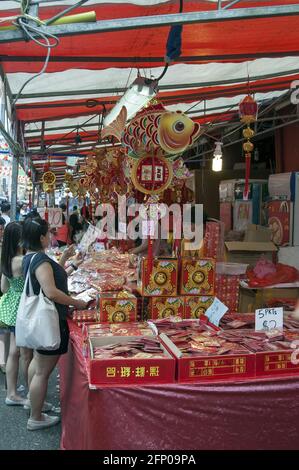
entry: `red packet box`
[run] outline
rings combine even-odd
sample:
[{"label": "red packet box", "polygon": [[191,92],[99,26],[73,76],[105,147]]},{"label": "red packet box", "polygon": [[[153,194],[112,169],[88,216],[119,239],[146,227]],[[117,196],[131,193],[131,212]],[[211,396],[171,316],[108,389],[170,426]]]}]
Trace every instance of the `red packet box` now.
[{"label": "red packet box", "polygon": [[171,317],[177,317],[184,318],[184,297],[176,296],[171,297],[154,297],[150,298],[149,311],[149,318],[154,319],[161,319]]},{"label": "red packet box", "polygon": [[[299,374],[299,364],[296,364],[296,359],[299,358],[299,354],[297,354],[295,349],[292,349],[291,345],[293,341],[299,341],[299,330],[295,329],[293,330],[284,330],[283,332],[284,340],[271,343],[276,349],[276,351],[269,351],[269,343],[268,346],[268,351],[258,352],[256,354],[256,372],[257,376],[267,377],[270,376],[291,376]],[[297,345],[296,349],[299,349]]]},{"label": "red packet box", "polygon": [[99,321],[99,316],[97,311],[95,310],[75,310],[72,315],[72,319],[78,326],[82,326],[85,324],[94,323]]},{"label": "red packet box", "polygon": [[206,311],[211,305],[213,303],[214,297],[212,296],[186,296],[185,299],[185,318],[188,319],[197,319],[201,317],[203,315],[205,315]]},{"label": "red packet box", "polygon": [[210,296],[214,295],[215,273],[215,261],[212,259],[199,259],[184,257],[181,264],[181,284],[180,291],[181,295],[197,295]]},{"label": "red packet box", "polygon": [[90,355],[88,360],[89,380],[91,385],[136,385],[153,384],[172,383],[175,379],[175,360],[162,343],[161,344],[162,352],[161,357],[143,358],[118,358],[96,359],[94,352],[95,348],[104,346],[115,342],[124,346],[129,342],[140,337],[127,337],[123,336],[119,337],[114,336],[113,338],[109,337],[99,338],[89,338]]},{"label": "red packet box", "polygon": [[165,334],[161,334],[160,337],[163,342],[171,353],[177,358],[177,382],[217,382],[242,380],[255,377],[255,354],[244,350],[244,354],[231,354],[204,356],[184,356],[181,352]]},{"label": "red packet box", "polygon": [[147,259],[142,257],[140,263],[137,269],[137,288],[142,296],[173,296],[177,295],[178,273],[178,260],[174,258],[163,258],[165,259],[155,258],[153,261],[153,267],[148,284],[147,281],[147,277],[146,273],[147,269]]},{"label": "red packet box", "polygon": [[134,294],[130,293],[126,291],[122,291],[118,292],[112,292],[102,293],[100,296],[100,322],[109,322],[113,323],[126,322],[132,322],[137,320],[137,299]]},{"label": "red packet box", "polygon": [[289,375],[287,376],[299,375],[299,364],[293,364],[291,360],[291,356],[294,350],[280,350],[282,351],[270,352],[260,352],[256,353],[256,375],[259,377],[284,376]]}]

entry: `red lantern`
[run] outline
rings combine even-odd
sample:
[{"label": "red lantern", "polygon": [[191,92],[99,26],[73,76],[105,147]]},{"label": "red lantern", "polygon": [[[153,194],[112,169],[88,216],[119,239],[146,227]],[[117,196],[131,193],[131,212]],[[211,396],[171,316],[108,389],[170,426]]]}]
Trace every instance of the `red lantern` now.
[{"label": "red lantern", "polygon": [[239,107],[239,113],[241,122],[243,122],[247,124],[249,124],[256,121],[257,114],[258,110],[258,106],[257,103],[251,95],[248,95],[240,102]]},{"label": "red lantern", "polygon": [[243,131],[243,137],[248,140],[242,145],[245,152],[246,165],[245,180],[245,186],[243,196],[243,200],[248,200],[249,190],[250,169],[251,161],[251,153],[254,147],[250,139],[254,136],[254,131],[250,128],[250,124],[256,121],[257,118],[258,106],[256,102],[251,95],[248,95],[240,102],[239,107],[240,120],[248,126]]},{"label": "red lantern", "polygon": [[32,173],[31,172],[30,168],[27,172],[27,176],[30,178]]}]

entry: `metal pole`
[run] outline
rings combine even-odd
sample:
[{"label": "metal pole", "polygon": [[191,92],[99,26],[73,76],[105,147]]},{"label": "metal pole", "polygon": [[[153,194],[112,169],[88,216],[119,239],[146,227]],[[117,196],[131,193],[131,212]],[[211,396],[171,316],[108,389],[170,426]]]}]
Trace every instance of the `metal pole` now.
[{"label": "metal pole", "polygon": [[19,161],[19,157],[15,155],[13,155],[12,168],[12,173],[11,194],[11,207],[10,216],[12,221],[16,221],[17,198],[18,186],[18,173]]},{"label": "metal pole", "polygon": [[[174,25],[195,24],[216,22],[242,20],[252,20],[258,18],[267,18],[297,15],[299,14],[299,5],[283,5],[281,6],[273,6],[250,8],[238,8],[230,10],[224,9],[212,11],[207,11],[148,16],[125,18],[98,21],[94,23],[72,24],[68,24],[53,26],[41,26],[39,29],[40,33],[45,33],[49,32],[57,36],[62,36],[122,31],[143,28],[154,28]],[[0,35],[0,43],[19,41],[24,41],[23,31],[18,30],[3,30]]]},{"label": "metal pole", "polygon": [[85,3],[87,3],[88,0],[81,0],[74,5],[72,5],[66,9],[59,13],[55,16],[45,21],[46,26],[47,25],[50,25],[55,21],[58,19],[62,18],[64,16],[69,12],[82,5]]}]

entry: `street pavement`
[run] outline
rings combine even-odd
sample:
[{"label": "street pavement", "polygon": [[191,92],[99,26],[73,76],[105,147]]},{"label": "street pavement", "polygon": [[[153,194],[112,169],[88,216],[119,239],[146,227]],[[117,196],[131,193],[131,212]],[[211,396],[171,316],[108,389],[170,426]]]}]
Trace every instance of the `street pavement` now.
[{"label": "street pavement", "polygon": [[[18,406],[7,406],[4,402],[6,394],[5,389],[5,375],[0,371],[0,450],[57,450],[60,446],[60,440],[61,428],[60,424],[50,428],[39,431],[27,431],[26,426],[27,420],[30,412]],[[50,378],[48,390],[47,401],[51,403],[58,408],[59,406],[59,391],[57,387],[58,384],[57,369],[52,374]],[[57,413],[50,413],[56,416]]]}]

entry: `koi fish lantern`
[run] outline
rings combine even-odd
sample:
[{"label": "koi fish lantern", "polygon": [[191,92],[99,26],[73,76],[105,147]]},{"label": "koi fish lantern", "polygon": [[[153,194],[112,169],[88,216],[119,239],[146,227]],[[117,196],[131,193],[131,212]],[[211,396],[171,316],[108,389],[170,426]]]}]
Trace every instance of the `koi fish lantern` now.
[{"label": "koi fish lantern", "polygon": [[168,112],[160,102],[156,104],[152,104],[138,112],[136,116],[126,125],[127,115],[127,109],[123,107],[118,117],[102,131],[101,138],[113,136],[127,148],[129,156],[133,158],[141,158],[146,155],[153,154],[158,157],[173,157],[182,153],[194,142],[199,135],[200,129],[199,124],[194,122],[187,116],[180,112]]}]

